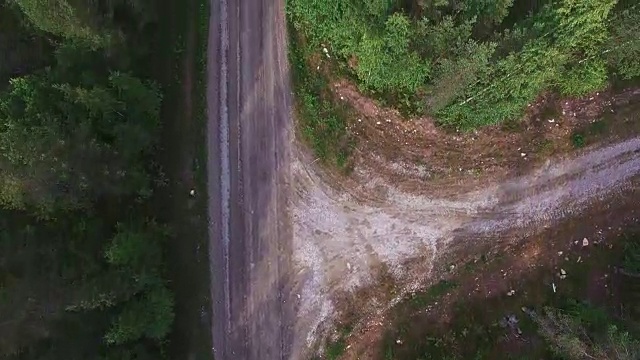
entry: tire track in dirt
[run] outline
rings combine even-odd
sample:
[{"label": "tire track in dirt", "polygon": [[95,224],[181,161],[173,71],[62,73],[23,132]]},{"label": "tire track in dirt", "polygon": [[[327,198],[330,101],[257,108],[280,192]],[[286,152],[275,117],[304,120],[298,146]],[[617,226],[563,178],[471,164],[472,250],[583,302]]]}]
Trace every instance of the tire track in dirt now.
[{"label": "tire track in dirt", "polygon": [[[328,183],[321,170],[313,167],[312,162],[302,154],[293,167],[296,188],[294,198],[294,255],[299,276],[297,290],[300,295],[298,333],[306,335],[305,341],[309,347],[325,335],[337,311],[335,294],[353,291],[374,284],[382,269],[392,275],[400,291],[395,298],[422,285],[422,281],[432,275],[434,259],[446,251],[451,241],[464,233],[470,237],[485,238],[514,229],[529,234],[586,210],[593,202],[624,193],[639,186],[638,177],[640,173],[640,138],[633,138],[617,144],[589,151],[572,158],[550,159],[546,165],[526,175],[487,186],[482,190],[459,194],[450,198],[436,198],[401,192],[375,175],[373,169],[355,169],[368,174],[377,191],[384,186],[385,201],[367,202],[365,194],[373,188],[370,184],[363,184],[346,191],[337,191]],[[372,312],[391,306],[379,300]],[[376,298],[369,302],[376,305]]]}]

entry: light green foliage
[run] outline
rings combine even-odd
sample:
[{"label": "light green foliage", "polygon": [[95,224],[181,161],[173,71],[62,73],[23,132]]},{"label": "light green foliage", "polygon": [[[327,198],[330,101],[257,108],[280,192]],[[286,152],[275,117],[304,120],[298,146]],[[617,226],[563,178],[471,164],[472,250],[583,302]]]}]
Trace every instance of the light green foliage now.
[{"label": "light green foliage", "polygon": [[462,98],[456,103],[444,109],[439,113],[442,123],[455,126],[462,129],[471,129],[478,126],[494,124],[509,119],[514,119],[520,116],[527,104],[533,100],[551,83],[560,76],[561,66],[565,63],[566,55],[550,46],[547,42],[539,41],[527,45],[521,52],[510,55],[498,62],[494,71],[487,73],[482,82],[474,84],[466,99]]},{"label": "light green foliage", "polygon": [[[605,87],[613,71],[626,80],[640,74],[639,58],[640,41],[637,35],[638,12],[613,14],[617,0],[563,0],[542,5],[530,4],[532,13],[530,17],[521,3],[514,8],[514,0],[429,1],[395,4],[385,1],[375,2],[290,0],[287,4],[289,19],[312,52],[321,52],[321,47],[326,46],[341,65],[340,69],[350,71],[362,88],[402,108],[423,109],[436,116],[440,123],[463,129],[469,129],[519,118],[526,107],[545,91],[553,91],[568,96],[582,96]],[[611,49],[624,41],[630,45]],[[505,28],[505,21],[509,21],[509,28]]]},{"label": "light green foliage", "polygon": [[533,101],[541,92],[556,87],[567,95],[581,95],[604,86],[607,78],[606,70],[597,50],[606,38],[606,18],[616,1],[599,1],[577,2],[572,0],[561,3],[557,8],[546,7],[539,20],[553,18],[557,21],[546,26],[555,26],[548,29],[549,36],[553,36],[553,40],[539,39],[530,41],[521,51],[508,55],[494,66],[494,71],[486,73],[482,81],[475,84],[467,91],[466,98],[459,98],[459,102],[451,105],[439,112],[442,123],[464,129],[469,129],[479,126],[492,124],[520,117],[526,106]]},{"label": "light green foliage", "polygon": [[563,95],[576,96],[582,96],[601,89],[606,86],[608,79],[608,74],[605,62],[599,59],[589,59],[570,67],[563,72],[558,86],[560,91]]},{"label": "light green foliage", "polygon": [[386,21],[384,34],[381,38],[371,34],[365,34],[356,53],[358,64],[355,72],[365,88],[379,92],[409,94],[414,93],[424,84],[429,73],[428,63],[421,60],[417,54],[409,50],[411,30],[409,20],[401,14],[394,14]]},{"label": "light green foliage", "polygon": [[580,51],[584,54],[589,55],[593,55],[602,51],[601,44],[607,40],[608,36],[607,20],[610,12],[617,2],[617,0],[564,0],[554,9],[555,23],[552,25],[557,25],[557,30],[555,34],[559,46],[573,51]]},{"label": "light green foliage", "polygon": [[66,38],[83,40],[95,46],[99,46],[107,41],[107,37],[99,33],[90,23],[92,9],[85,4],[81,6],[74,6],[66,0],[13,0],[36,27],[46,32]]}]

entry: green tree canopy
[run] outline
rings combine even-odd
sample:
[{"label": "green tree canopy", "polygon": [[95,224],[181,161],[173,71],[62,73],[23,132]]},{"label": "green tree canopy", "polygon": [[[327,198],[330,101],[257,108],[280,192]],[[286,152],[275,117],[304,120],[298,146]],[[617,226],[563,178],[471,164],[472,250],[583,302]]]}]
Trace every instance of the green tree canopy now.
[{"label": "green tree canopy", "polygon": [[158,115],[161,97],[156,86],[123,73],[112,73],[99,85],[87,86],[79,84],[53,82],[49,73],[13,79],[9,90],[0,97],[0,185],[0,202],[15,209],[33,206],[43,209],[83,207],[89,200],[106,195],[124,196],[147,191],[148,183],[143,161],[144,157],[152,148],[158,124]]}]

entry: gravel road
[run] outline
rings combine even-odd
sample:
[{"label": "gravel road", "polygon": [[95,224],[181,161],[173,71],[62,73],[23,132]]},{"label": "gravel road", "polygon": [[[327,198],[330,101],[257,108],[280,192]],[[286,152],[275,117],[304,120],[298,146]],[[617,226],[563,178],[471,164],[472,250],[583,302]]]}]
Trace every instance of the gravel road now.
[{"label": "gravel road", "polygon": [[213,312],[213,347],[216,360],[289,359],[292,311],[288,297],[288,270],[292,236],[288,213],[291,115],[286,56],[284,9],[283,1],[244,0],[240,1],[212,0],[208,50],[208,176],[211,289]]},{"label": "gravel road", "polygon": [[[487,185],[484,189],[441,199],[402,193],[376,175],[376,169],[357,168],[353,171],[368,181],[359,185],[358,194],[383,190],[387,199],[374,203],[327,182],[328,177],[303,150],[293,152],[291,104],[287,64],[284,0],[212,0],[208,50],[208,169],[209,223],[213,349],[216,360],[262,360],[305,359],[304,350],[315,344],[336,314],[334,295],[355,290],[374,281],[376,269],[384,268],[401,284],[409,284],[419,276],[423,280],[434,272],[433,263],[460,231],[470,234],[496,233],[515,228],[528,229],[550,225],[587,207],[593,201],[637,187],[640,170],[640,139],[630,139],[615,145],[589,151],[575,158],[551,159],[547,165],[527,175]],[[417,273],[405,267],[406,261],[420,259]]]}]

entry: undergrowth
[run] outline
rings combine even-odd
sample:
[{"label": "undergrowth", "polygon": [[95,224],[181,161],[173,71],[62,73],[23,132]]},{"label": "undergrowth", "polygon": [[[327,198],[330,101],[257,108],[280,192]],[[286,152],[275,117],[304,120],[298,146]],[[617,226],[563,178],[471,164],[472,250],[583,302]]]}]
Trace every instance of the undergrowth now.
[{"label": "undergrowth", "polygon": [[311,70],[308,61],[310,54],[310,50],[304,43],[300,37],[290,36],[289,56],[294,83],[295,101],[299,130],[303,137],[311,146],[317,158],[325,163],[331,164],[343,169],[347,167],[348,159],[353,147],[353,139],[347,131],[347,118],[349,110],[345,105],[333,100],[327,81],[322,74]]},{"label": "undergrowth", "polygon": [[[305,55],[329,56],[337,71],[348,76],[365,92],[403,111],[426,113],[436,117],[440,124],[463,130],[467,130],[520,118],[525,108],[543,92],[551,90],[565,96],[582,96],[605,87],[612,76],[629,79],[640,76],[637,59],[640,54],[640,39],[636,35],[640,12],[637,6],[615,0],[564,1],[525,6],[512,0],[491,1],[465,0],[407,2],[391,0],[374,0],[363,2],[352,0],[291,0],[286,4],[291,33],[306,40]],[[317,93],[316,85],[307,84],[298,90],[301,103],[312,109],[327,112],[330,107],[304,97],[308,93]]]}]

